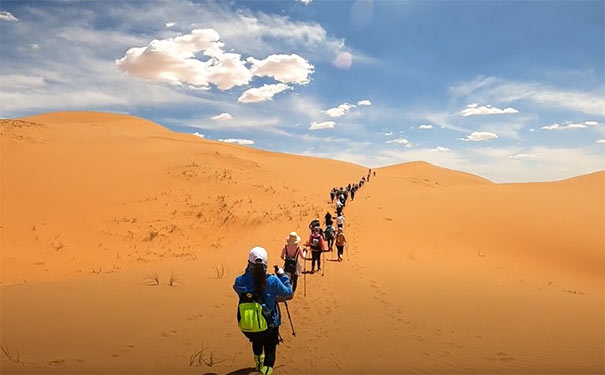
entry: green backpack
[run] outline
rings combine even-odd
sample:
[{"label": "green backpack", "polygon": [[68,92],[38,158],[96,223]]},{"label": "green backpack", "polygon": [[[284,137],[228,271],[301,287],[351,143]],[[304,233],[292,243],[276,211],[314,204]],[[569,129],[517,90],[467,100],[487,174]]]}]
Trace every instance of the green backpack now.
[{"label": "green backpack", "polygon": [[238,325],[241,331],[245,333],[253,333],[266,331],[271,324],[267,322],[272,322],[271,312],[269,308],[263,305],[264,302],[262,297],[254,293],[240,293],[240,300],[238,306]]}]

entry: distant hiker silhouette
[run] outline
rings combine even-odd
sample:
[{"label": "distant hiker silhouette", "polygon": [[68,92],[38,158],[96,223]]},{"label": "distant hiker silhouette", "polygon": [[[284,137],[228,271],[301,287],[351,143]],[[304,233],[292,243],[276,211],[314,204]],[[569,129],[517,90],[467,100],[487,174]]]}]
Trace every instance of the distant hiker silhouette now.
[{"label": "distant hiker silhouette", "polygon": [[347,241],[342,228],[339,228],[335,239],[338,255],[338,261],[342,261],[342,257],[344,249],[344,247]]},{"label": "distant hiker silhouette", "polygon": [[342,214],[337,217],[337,223],[338,229],[343,229],[345,221],[345,217]]},{"label": "distant hiker silhouette", "polygon": [[265,375],[272,374],[276,356],[276,347],[280,342],[279,329],[281,322],[281,314],[276,298],[290,298],[293,293],[288,276],[284,273],[283,269],[276,267],[276,275],[267,274],[267,251],[261,247],[254,247],[249,253],[247,266],[244,273],[236,278],[233,287],[239,298],[237,317],[240,329],[251,342],[257,371]]},{"label": "distant hiker silhouette", "polygon": [[339,200],[337,200],[336,207],[336,211],[338,216],[340,216],[342,213],[343,205],[341,201]]},{"label": "distant hiker silhouette", "polygon": [[337,189],[333,188],[332,189],[330,192],[330,197],[332,204],[336,195],[336,190]]},{"label": "distant hiker silhouette", "polygon": [[298,278],[302,271],[302,267],[299,259],[305,260],[306,256],[306,251],[300,248],[299,243],[301,239],[296,232],[291,232],[286,240],[286,244],[282,250],[281,257],[285,262],[284,265],[284,272],[290,277],[293,293],[296,291]]},{"label": "distant hiker silhouette", "polygon": [[328,251],[332,251],[333,250],[333,246],[335,235],[335,231],[333,225],[332,227],[332,222],[330,219],[330,224],[327,224],[324,231],[324,237],[327,242]]},{"label": "distant hiker silhouette", "polygon": [[330,212],[328,211],[325,216],[325,225],[332,225],[333,223],[332,216]]},{"label": "distant hiker silhouette", "polygon": [[323,238],[320,232],[320,227],[315,227],[312,234],[310,236],[307,245],[311,248],[312,262],[312,268],[311,273],[315,273],[315,263],[317,262],[318,267],[318,271],[321,271],[321,254],[325,247]]}]

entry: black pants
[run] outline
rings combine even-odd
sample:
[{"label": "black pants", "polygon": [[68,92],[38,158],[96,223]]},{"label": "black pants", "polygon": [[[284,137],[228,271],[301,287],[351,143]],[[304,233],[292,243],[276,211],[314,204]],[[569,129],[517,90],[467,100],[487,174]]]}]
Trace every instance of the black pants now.
[{"label": "black pants", "polygon": [[321,255],[322,251],[320,251],[312,250],[312,270],[314,270],[316,261],[317,261],[318,266],[318,270],[321,269]]},{"label": "black pants", "polygon": [[338,255],[338,256],[342,256],[344,249],[344,245],[337,245]]},{"label": "black pants", "polygon": [[297,286],[298,275],[296,273],[292,274],[290,273],[286,273],[290,278],[291,288],[292,286],[293,294],[296,290]]},{"label": "black pants", "polygon": [[328,238],[327,240],[328,244],[328,248],[332,251],[334,240],[333,236],[332,238]]},{"label": "black pants", "polygon": [[265,357],[263,365],[265,366],[274,367],[276,356],[276,347],[279,342],[279,327],[267,329],[265,332],[253,333],[247,333],[245,334],[252,343],[252,347],[254,355],[261,355],[264,351]]}]

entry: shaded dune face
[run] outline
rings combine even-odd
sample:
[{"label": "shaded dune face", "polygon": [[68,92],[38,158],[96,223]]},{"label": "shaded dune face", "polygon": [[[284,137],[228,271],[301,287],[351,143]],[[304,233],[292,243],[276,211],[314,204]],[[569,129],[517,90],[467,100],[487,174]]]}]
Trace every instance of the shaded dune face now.
[{"label": "shaded dune face", "polygon": [[[268,250],[270,265],[277,264],[288,233],[296,230],[305,242],[310,220],[334,209],[329,202],[329,189],[358,181],[368,171],[365,167],[337,161],[281,154],[221,143],[171,131],[146,120],[125,115],[85,112],[60,112],[0,122],[1,174],[1,344],[5,350],[2,373],[141,373],[229,373],[253,366],[250,344],[239,331],[235,320],[236,295],[231,289],[233,278],[244,270],[248,249],[259,244]],[[334,262],[335,254],[325,253],[324,276],[316,274],[300,279],[296,297],[288,304],[297,336],[293,338],[284,308],[276,368],[279,373],[570,374],[604,373],[603,294],[605,237],[605,171],[556,182],[523,184],[496,184],[472,174],[445,169],[421,161],[380,168],[345,207],[347,244],[343,263]]]}]

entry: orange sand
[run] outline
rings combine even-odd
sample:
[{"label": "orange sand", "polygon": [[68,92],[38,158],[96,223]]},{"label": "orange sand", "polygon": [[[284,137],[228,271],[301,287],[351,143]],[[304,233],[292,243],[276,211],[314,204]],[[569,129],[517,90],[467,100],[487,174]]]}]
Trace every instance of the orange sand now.
[{"label": "orange sand", "polygon": [[[327,212],[330,187],[357,181],[368,169],[348,163],[261,151],[173,132],[148,121],[124,115],[82,112],[48,114],[1,122],[1,344],[12,360],[2,353],[1,373],[225,373],[248,374],[252,363],[250,347],[235,322],[236,295],[231,288],[234,277],[244,269],[249,248],[258,245],[268,248],[270,265],[276,263],[287,234],[294,229],[305,238],[308,221]],[[408,374],[600,374],[604,372],[604,331],[605,171],[553,183],[497,184],[473,175],[415,162],[380,169],[345,208],[348,242],[344,263],[326,262],[324,277],[317,273],[306,277],[307,295],[304,299],[302,278],[295,298],[289,305],[297,335],[294,339],[285,314],[281,332],[286,342],[279,346],[275,374],[387,373]],[[202,349],[205,362],[190,365],[191,356]],[[152,286],[149,275],[157,273],[161,285]],[[167,285],[172,274],[178,279],[173,287]]]}]

